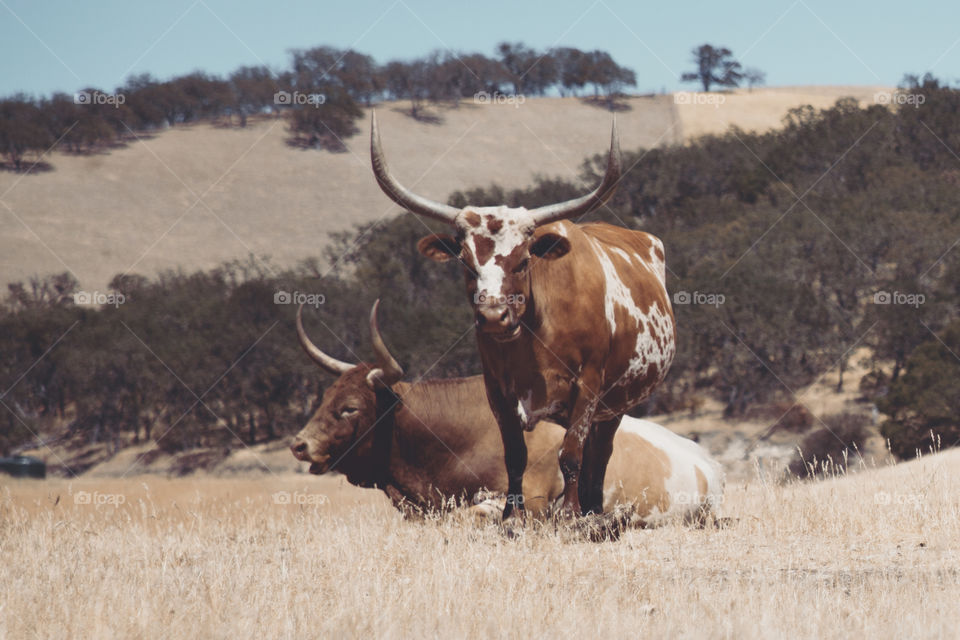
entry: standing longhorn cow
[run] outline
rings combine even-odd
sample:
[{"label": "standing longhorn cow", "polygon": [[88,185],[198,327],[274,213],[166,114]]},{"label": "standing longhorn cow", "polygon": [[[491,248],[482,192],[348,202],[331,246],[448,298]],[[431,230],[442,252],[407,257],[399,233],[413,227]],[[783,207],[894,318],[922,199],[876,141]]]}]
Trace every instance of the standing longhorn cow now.
[{"label": "standing longhorn cow", "polygon": [[[371,160],[378,184],[389,198],[412,213],[454,225],[457,235],[433,234],[418,243],[421,254],[436,261],[459,260],[464,268],[467,292],[474,308],[477,339],[488,401],[498,423],[504,447],[509,495],[522,495],[522,480],[528,457],[522,433],[548,417],[567,429],[558,459],[564,480],[563,514],[567,517],[602,510],[603,481],[615,434],[623,413],[645,399],[666,374],[675,353],[675,323],[665,284],[665,260],[662,242],[651,234],[601,223],[575,224],[566,219],[581,217],[608,201],[620,177],[620,153],[615,121],[605,175],[599,187],[584,197],[531,210],[502,206],[457,208],[429,200],[404,188],[387,168],[374,113],[371,128]],[[505,519],[522,512],[522,501],[512,501],[503,513]]]}]

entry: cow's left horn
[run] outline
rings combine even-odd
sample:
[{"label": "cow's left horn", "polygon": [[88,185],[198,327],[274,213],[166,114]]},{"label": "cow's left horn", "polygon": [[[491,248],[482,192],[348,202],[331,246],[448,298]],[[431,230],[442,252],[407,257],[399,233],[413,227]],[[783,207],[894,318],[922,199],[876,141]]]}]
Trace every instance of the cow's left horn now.
[{"label": "cow's left horn", "polygon": [[399,183],[391,174],[382,151],[380,137],[374,110],[371,119],[371,158],[373,170],[377,181],[380,187],[389,198],[402,207],[413,213],[453,224],[459,212],[457,208],[430,200],[411,192]]},{"label": "cow's left horn", "polygon": [[387,349],[379,330],[377,319],[377,313],[380,302],[378,298],[372,306],[370,317],[370,327],[373,349],[377,359],[378,368],[373,369],[366,378],[372,386],[380,385],[389,386],[400,380],[403,375],[403,370]]},{"label": "cow's left horn", "polygon": [[618,134],[615,115],[611,135],[611,143],[605,175],[600,185],[592,192],[579,198],[556,204],[546,206],[535,209],[530,212],[534,219],[536,226],[562,219],[581,216],[603,205],[614,193],[621,175],[621,161]]},{"label": "cow's left horn", "polygon": [[298,337],[301,345],[304,350],[321,368],[330,373],[336,375],[340,375],[353,368],[354,365],[338,360],[325,353],[311,341],[307,335],[302,322],[302,316],[303,304],[301,304],[297,311],[296,326]]}]

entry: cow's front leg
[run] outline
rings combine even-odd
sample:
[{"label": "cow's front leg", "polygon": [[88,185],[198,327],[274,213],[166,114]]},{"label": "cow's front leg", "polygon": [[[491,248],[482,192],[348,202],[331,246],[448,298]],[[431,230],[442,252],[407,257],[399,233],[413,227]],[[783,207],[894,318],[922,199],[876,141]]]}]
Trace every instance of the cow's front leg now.
[{"label": "cow's front leg", "polygon": [[525,507],[523,493],[523,477],[527,464],[527,450],[520,421],[516,419],[508,419],[500,424],[501,434],[504,446],[505,463],[508,479],[507,501],[504,510],[503,517],[504,521],[512,516],[518,516],[522,519],[525,514]]},{"label": "cow's front leg", "polygon": [[499,427],[504,448],[504,458],[508,481],[507,499],[503,514],[504,521],[512,517],[524,518],[523,477],[527,464],[527,450],[522,422],[516,411],[518,401],[516,397],[503,394],[495,382],[488,381],[486,385],[488,400]]},{"label": "cow's front leg", "polygon": [[559,465],[564,481],[564,496],[561,514],[565,519],[583,515],[578,493],[583,459],[584,447],[589,434],[599,397],[592,389],[581,385],[578,389],[577,396],[568,422],[567,429],[559,455]]}]

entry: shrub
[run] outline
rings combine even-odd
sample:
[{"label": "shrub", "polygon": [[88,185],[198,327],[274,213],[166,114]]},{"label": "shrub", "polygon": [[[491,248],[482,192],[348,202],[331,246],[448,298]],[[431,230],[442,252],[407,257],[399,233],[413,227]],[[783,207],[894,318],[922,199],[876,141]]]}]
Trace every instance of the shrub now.
[{"label": "shrub", "polygon": [[846,469],[848,458],[857,456],[869,434],[867,428],[871,421],[866,415],[850,413],[842,413],[825,417],[822,421],[825,426],[814,431],[804,438],[800,445],[800,457],[792,462],[789,468],[792,473],[801,477],[811,477],[821,474],[842,472]]}]

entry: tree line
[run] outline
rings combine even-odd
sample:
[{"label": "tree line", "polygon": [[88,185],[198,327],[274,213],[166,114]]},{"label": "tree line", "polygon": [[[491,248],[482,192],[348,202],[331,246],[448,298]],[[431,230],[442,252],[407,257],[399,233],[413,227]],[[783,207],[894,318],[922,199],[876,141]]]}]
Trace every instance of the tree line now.
[{"label": "tree line", "polygon": [[380,99],[410,100],[412,117],[421,118],[428,103],[449,103],[455,105],[480,93],[542,95],[555,89],[562,95],[577,95],[585,91],[611,99],[626,87],[636,85],[635,72],[617,64],[607,52],[563,47],[539,51],[518,43],[500,43],[494,56],[438,50],[418,59],[380,64],[365,53],[324,46],[291,52],[290,67],[276,72],[265,66],[242,66],[225,77],[197,71],[162,82],[148,74],[135,75],[111,92],[90,86],[72,95],[61,93],[39,98],[18,94],[0,100],[0,153],[9,169],[23,171],[54,145],[73,153],[87,153],[125,142],[144,132],[211,119],[243,127],[252,115],[289,112],[291,143],[298,146],[342,150],[343,140],[355,133],[361,105],[369,106]]},{"label": "tree line", "polygon": [[[712,397],[724,402],[727,416],[741,416],[758,407],[804,402],[799,390],[824,376],[839,388],[852,385],[885,413],[882,431],[896,454],[908,457],[937,443],[952,447],[960,436],[955,416],[960,414],[960,252],[953,247],[960,234],[960,163],[952,150],[960,149],[960,92],[929,77],[908,79],[897,98],[864,107],[846,99],[825,110],[801,107],[790,111],[782,129],[759,134],[733,130],[682,146],[624,151],[623,166],[629,168],[611,202],[590,218],[650,231],[665,241],[669,285],[678,322],[678,353],[668,378],[639,411],[653,413],[695,409],[700,398]],[[328,379],[300,352],[293,329],[295,306],[277,299],[278,293],[317,294],[305,318],[312,338],[335,357],[352,362],[371,355],[365,320],[375,297],[382,297],[380,327],[410,379],[474,374],[481,371],[458,266],[430,264],[417,253],[416,242],[434,226],[407,214],[335,235],[327,254],[284,271],[255,260],[235,262],[206,272],[116,277],[110,290],[124,301],[95,308],[74,303],[80,285],[65,274],[11,285],[0,311],[0,450],[7,450],[56,424],[68,424],[67,434],[84,442],[153,439],[168,450],[259,442],[292,433],[302,426]],[[596,184],[605,167],[603,156],[586,160],[580,180],[541,179],[526,189],[507,190],[495,185],[452,193],[449,204],[537,206],[573,197]],[[869,347],[868,376],[849,380],[848,361],[860,346]]]}]

